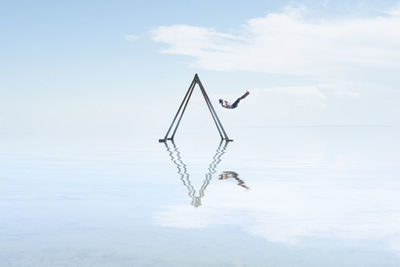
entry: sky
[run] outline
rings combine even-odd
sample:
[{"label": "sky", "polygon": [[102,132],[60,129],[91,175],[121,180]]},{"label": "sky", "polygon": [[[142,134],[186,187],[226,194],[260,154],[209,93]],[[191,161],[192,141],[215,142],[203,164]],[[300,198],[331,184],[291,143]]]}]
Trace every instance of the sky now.
[{"label": "sky", "polygon": [[[49,131],[70,132],[133,132],[153,130],[162,133],[169,125],[195,73],[199,75],[225,127],[306,126],[400,126],[400,102],[399,79],[400,61],[400,1],[154,1],[118,1],[0,1],[0,132],[12,134],[24,132],[44,133]],[[199,93],[195,92],[182,124],[190,128],[208,124],[211,120]],[[236,110],[225,110],[218,106],[218,99],[223,98],[232,101],[249,89],[250,94]]]}]

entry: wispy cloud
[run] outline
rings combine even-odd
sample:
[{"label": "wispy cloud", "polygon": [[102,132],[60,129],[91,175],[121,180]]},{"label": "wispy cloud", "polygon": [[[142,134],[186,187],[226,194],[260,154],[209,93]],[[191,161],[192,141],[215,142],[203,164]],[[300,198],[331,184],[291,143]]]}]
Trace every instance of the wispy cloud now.
[{"label": "wispy cloud", "polygon": [[[214,29],[181,25],[163,26],[156,29],[151,33],[154,41],[165,43],[169,47],[161,51],[165,53],[190,56],[194,58],[193,64],[198,67],[210,70],[222,70],[227,71],[238,70],[258,72],[286,74],[316,79],[324,82],[337,80],[352,81],[372,69],[380,71],[392,71],[400,69],[400,31],[400,17],[396,16],[344,19],[309,21],[301,15],[303,10],[288,7],[280,13],[271,13],[264,17],[250,19],[237,29],[228,33],[219,32]],[[397,14],[399,9],[394,9],[391,14]]]},{"label": "wispy cloud", "polygon": [[233,45],[234,45],[234,41],[243,40],[243,37],[225,33],[220,33],[210,28],[197,27],[186,25],[176,25],[172,26],[163,26],[159,27],[152,32],[152,37],[155,41],[168,43],[171,46],[167,49],[163,50],[164,53],[185,55],[198,57],[204,56],[205,53],[224,53],[228,51],[234,52]]},{"label": "wispy cloud", "polygon": [[394,16],[396,16],[400,17],[400,2],[397,6],[391,9],[385,11],[384,13]]},{"label": "wispy cloud", "polygon": [[[273,88],[266,84],[263,89],[249,88],[253,95],[246,100],[247,104],[240,107],[241,113],[258,114],[253,123],[260,124],[260,116],[266,122],[270,123],[274,120],[287,123],[291,120],[295,123],[305,124],[310,123],[359,124],[367,123],[384,124],[399,124],[399,118],[393,114],[400,112],[398,104],[400,77],[398,73],[400,66],[400,19],[398,6],[379,15],[364,17],[355,16],[319,18],[307,16],[311,11],[304,7],[296,8],[288,6],[280,12],[270,13],[263,17],[252,18],[236,28],[232,28],[228,31],[220,31],[213,28],[197,27],[186,25],[161,26],[152,31],[152,40],[166,45],[160,52],[175,55],[184,55],[190,57],[189,65],[201,69],[219,71],[241,71],[285,75],[281,86]],[[237,95],[232,95],[228,100],[234,100]]]}]

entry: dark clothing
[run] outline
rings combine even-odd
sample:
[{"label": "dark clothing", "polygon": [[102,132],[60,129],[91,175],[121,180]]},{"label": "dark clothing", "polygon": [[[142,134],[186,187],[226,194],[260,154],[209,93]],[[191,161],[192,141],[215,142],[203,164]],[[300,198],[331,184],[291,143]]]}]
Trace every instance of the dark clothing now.
[{"label": "dark clothing", "polygon": [[224,101],[220,100],[221,105],[226,108],[229,109],[233,109],[237,107],[240,101],[240,100],[244,99],[248,94],[249,96],[249,92],[247,91],[246,93],[237,99],[234,103],[230,104],[226,101]]},{"label": "dark clothing", "polygon": [[234,103],[230,105],[230,109],[233,109],[237,107],[241,99],[242,98],[238,98]]}]

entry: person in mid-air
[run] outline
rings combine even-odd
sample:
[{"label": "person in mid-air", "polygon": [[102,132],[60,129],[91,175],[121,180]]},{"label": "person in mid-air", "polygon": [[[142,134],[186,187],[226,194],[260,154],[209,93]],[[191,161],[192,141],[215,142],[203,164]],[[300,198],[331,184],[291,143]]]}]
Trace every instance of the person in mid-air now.
[{"label": "person in mid-air", "polygon": [[245,98],[245,97],[249,95],[249,91],[246,91],[246,93],[237,99],[234,103],[230,104],[228,101],[221,99],[219,99],[219,103],[220,103],[222,107],[229,109],[233,109],[237,107],[240,101],[241,100]]}]

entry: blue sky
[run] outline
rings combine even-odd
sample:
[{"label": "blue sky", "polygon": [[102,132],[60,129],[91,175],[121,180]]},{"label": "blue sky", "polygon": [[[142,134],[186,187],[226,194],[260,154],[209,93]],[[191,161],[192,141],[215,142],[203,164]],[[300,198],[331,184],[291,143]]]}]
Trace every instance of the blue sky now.
[{"label": "blue sky", "polygon": [[[0,129],[9,132],[24,129],[28,131],[37,128],[79,128],[91,121],[94,128],[107,125],[126,125],[129,120],[144,123],[150,120],[163,129],[169,122],[194,74],[198,72],[212,99],[225,98],[232,101],[246,89],[252,91],[249,100],[233,112],[217,109],[228,125],[243,119],[245,126],[292,125],[399,125],[400,100],[398,71],[400,67],[400,34],[398,30],[400,23],[400,5],[397,1],[86,1],[1,1],[0,16],[1,44],[0,57]],[[194,100],[194,114],[199,103]],[[148,116],[147,120],[142,116],[145,111]]]}]

